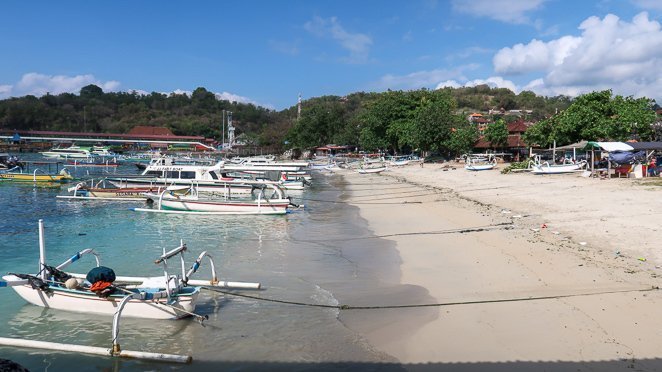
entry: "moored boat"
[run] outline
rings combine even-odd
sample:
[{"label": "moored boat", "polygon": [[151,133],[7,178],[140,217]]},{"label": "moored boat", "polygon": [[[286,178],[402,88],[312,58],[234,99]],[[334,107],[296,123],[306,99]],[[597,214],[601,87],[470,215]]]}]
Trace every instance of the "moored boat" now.
[{"label": "moored boat", "polygon": [[361,174],[375,174],[380,173],[387,170],[389,168],[386,166],[382,166],[384,167],[366,168],[361,168],[356,171]]},{"label": "moored boat", "polygon": [[74,158],[78,159],[87,158],[94,156],[89,148],[85,148],[74,145],[67,148],[53,148],[48,151],[40,152],[44,157],[53,158],[58,158],[67,159]]},{"label": "moored boat", "polygon": [[53,173],[45,171],[40,168],[36,168],[30,169],[30,165],[45,165],[49,168],[54,165],[56,169],[59,169],[59,163],[33,162],[23,162],[24,167],[18,166],[4,172],[0,173],[0,179],[9,180],[20,182],[26,182],[41,183],[45,182],[60,183],[67,182],[73,179],[71,175],[67,170],[63,168],[59,172]]},{"label": "moored boat", "polygon": [[475,171],[479,171],[490,170],[495,168],[497,163],[496,158],[492,155],[485,157],[467,157],[465,161],[466,163],[464,167],[466,170]]},{"label": "moored boat", "polygon": [[143,208],[135,208],[134,211],[149,212],[174,213],[207,214],[285,214],[292,203],[280,187],[272,183],[267,184],[260,182],[248,182],[252,189],[251,198],[234,199],[228,196],[216,197],[201,197],[196,185],[192,185],[187,193],[181,194],[180,189],[167,188],[158,194],[149,193],[145,194],[154,204],[155,208],[151,209]]},{"label": "moored boat", "polygon": [[587,162],[583,160],[578,162],[562,164],[549,164],[549,162],[539,163],[531,163],[531,173],[536,174],[555,174],[572,173],[581,170],[586,166]]}]

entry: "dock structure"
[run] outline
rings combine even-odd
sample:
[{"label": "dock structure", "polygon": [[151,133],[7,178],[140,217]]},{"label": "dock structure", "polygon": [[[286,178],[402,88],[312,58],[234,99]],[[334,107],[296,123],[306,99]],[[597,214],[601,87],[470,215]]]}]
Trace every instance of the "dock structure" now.
[{"label": "dock structure", "polygon": [[212,144],[214,141],[201,136],[178,136],[173,134],[165,128],[154,128],[157,129],[165,129],[168,131],[134,131],[126,134],[108,133],[72,132],[42,131],[0,131],[0,139],[10,143],[29,143],[76,142],[88,142],[114,144],[145,144],[151,147],[158,148],[168,147],[172,145],[179,146],[187,146],[191,149],[206,151],[215,151],[216,149]]}]

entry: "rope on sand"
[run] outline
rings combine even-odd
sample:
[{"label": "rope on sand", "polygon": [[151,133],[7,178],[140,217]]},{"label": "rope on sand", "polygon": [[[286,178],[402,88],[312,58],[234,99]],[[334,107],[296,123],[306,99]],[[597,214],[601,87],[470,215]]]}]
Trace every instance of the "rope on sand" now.
[{"label": "rope on sand", "polygon": [[339,238],[328,238],[316,240],[294,240],[298,242],[322,242],[345,241],[376,239],[400,236],[432,235],[454,234],[458,234],[496,230],[509,230],[514,229],[516,225],[512,222],[505,222],[489,225],[479,226],[473,227],[452,229],[433,231],[410,232],[386,234],[361,237]]},{"label": "rope on sand", "polygon": [[[422,202],[403,201],[395,202],[385,202],[363,201],[347,201],[325,200],[305,198],[298,198],[296,199],[308,202],[319,202],[323,203],[344,204],[401,204],[418,203]],[[427,193],[415,195],[410,195],[398,197],[398,199],[407,198],[411,198],[428,196],[439,195],[436,191],[432,193]],[[388,197],[386,198],[376,198],[371,200],[397,199],[393,197]]]},{"label": "rope on sand", "polygon": [[617,290],[558,295],[521,297],[501,299],[483,300],[420,304],[390,305],[363,306],[341,305],[330,305],[300,302],[261,297],[220,290],[215,288],[203,287],[202,288],[215,292],[237,297],[252,299],[260,301],[300,306],[322,308],[329,308],[341,310],[365,310],[388,309],[416,308],[433,307],[440,307],[464,305],[486,304],[497,303],[517,302],[545,300],[592,296],[610,294],[624,293],[647,292],[656,291],[660,289],[656,285],[648,288]]}]

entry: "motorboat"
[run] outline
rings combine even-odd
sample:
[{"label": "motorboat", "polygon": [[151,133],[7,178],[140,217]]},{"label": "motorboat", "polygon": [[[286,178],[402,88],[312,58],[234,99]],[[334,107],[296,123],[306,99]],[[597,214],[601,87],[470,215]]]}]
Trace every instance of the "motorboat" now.
[{"label": "motorboat", "polygon": [[75,159],[79,159],[88,158],[94,156],[89,148],[85,148],[74,145],[66,148],[54,148],[44,152],[39,153],[45,157],[52,158]]}]

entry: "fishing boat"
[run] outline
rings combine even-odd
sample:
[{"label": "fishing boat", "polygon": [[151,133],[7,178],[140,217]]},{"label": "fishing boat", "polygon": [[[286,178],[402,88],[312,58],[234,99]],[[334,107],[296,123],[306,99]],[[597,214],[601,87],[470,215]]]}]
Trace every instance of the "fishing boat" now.
[{"label": "fishing boat", "polygon": [[[0,179],[21,182],[25,182],[42,183],[46,182],[57,183],[62,183],[67,182],[73,178],[69,172],[64,168],[58,171],[60,163],[54,162],[26,162],[21,163],[26,167],[21,167],[19,166],[5,172],[0,173]],[[49,171],[34,167],[38,165],[48,167]],[[56,168],[55,174],[51,172],[53,166]]]},{"label": "fishing boat", "polygon": [[366,168],[361,168],[356,171],[361,174],[377,174],[387,170],[389,168],[386,166],[382,166],[384,167]]},{"label": "fishing boat", "polygon": [[219,197],[200,197],[197,185],[192,185],[187,192],[182,193],[179,187],[168,187],[158,194],[148,193],[144,195],[154,203],[156,208],[151,209],[145,208],[136,208],[132,210],[142,212],[173,213],[204,214],[286,214],[288,207],[293,204],[290,199],[285,196],[284,191],[274,183],[252,182],[246,181],[252,188],[251,198],[234,199],[226,195]]},{"label": "fishing boat", "polygon": [[586,166],[587,162],[584,160],[577,162],[566,162],[564,159],[564,164],[551,164],[548,162],[543,163],[531,161],[530,163],[531,173],[540,175],[545,174],[555,174],[572,173],[581,170]]},{"label": "fishing boat", "polygon": [[496,167],[497,162],[495,157],[491,155],[487,157],[467,157],[465,161],[466,163],[464,167],[466,170],[475,171],[479,171],[490,170]]},{"label": "fishing boat", "polygon": [[[39,274],[26,274],[10,273],[2,277],[0,287],[10,287],[27,302],[35,305],[54,309],[114,316],[124,315],[133,317],[155,319],[176,319],[188,316],[201,317],[194,313],[201,286],[206,286],[241,289],[255,289],[260,287],[260,283],[228,282],[218,280],[212,258],[206,251],[202,252],[187,272],[185,268],[184,253],[189,249],[182,241],[178,247],[167,252],[163,248],[163,253],[154,263],[163,265],[164,276],[150,277],[128,277],[116,276],[113,270],[101,266],[99,256],[93,249],[85,249],[76,253],[61,264],[54,267],[46,264],[46,250],[44,240],[44,227],[43,220],[39,220]],[[93,255],[97,265],[85,275],[63,271],[67,266],[88,254]],[[196,280],[189,278],[198,270],[200,263],[206,256],[209,260],[211,267],[211,281]],[[179,255],[182,271],[181,275],[169,275],[167,261]]]},{"label": "fishing boat", "polygon": [[[78,252],[58,266],[54,267],[46,265],[45,254],[43,220],[39,220],[40,259],[39,260],[40,270],[39,274],[23,274],[13,273],[3,276],[2,286],[12,287],[18,295],[31,304],[55,309],[114,316],[120,306],[124,306],[123,315],[134,317],[156,319],[175,319],[191,315],[195,309],[200,288],[187,285],[187,278],[195,271],[183,272],[182,276],[170,276],[167,271],[167,260],[187,250],[186,245],[182,243],[179,247],[165,253],[154,262],[164,265],[164,277],[146,278],[141,284],[121,286],[112,269],[101,269],[98,256],[91,248]],[[75,276],[61,270],[81,258],[85,254],[95,255],[97,267],[84,276],[88,281],[79,280],[81,275]]]},{"label": "fishing boat", "polygon": [[164,187],[140,187],[126,188],[108,187],[104,179],[96,181],[92,180],[80,182],[67,190],[71,195],[58,195],[55,197],[59,199],[76,200],[103,200],[126,201],[145,201],[149,199],[143,194],[150,193],[159,193]]}]

